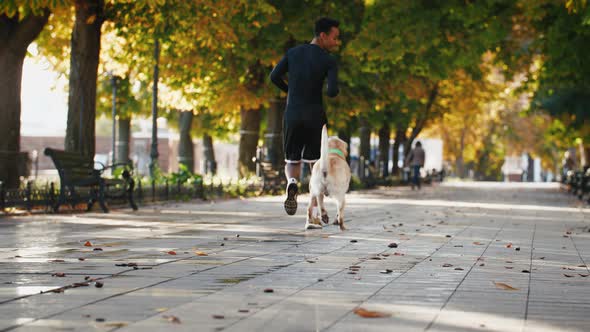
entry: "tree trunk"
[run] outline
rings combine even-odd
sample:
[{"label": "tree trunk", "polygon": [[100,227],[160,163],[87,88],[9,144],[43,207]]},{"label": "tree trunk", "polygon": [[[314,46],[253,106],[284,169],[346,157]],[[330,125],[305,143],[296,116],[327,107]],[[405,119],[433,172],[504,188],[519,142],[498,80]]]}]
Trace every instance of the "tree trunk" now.
[{"label": "tree trunk", "polygon": [[381,176],[386,178],[389,174],[389,160],[390,138],[390,127],[388,123],[384,123],[382,127],[380,128],[379,133],[379,166],[381,170]]},{"label": "tree trunk", "polygon": [[213,144],[212,137],[207,134],[203,134],[203,147],[204,169],[204,173],[214,175],[216,174],[217,167],[217,163],[215,157]]},{"label": "tree trunk", "polygon": [[191,130],[193,118],[194,116],[192,111],[185,111],[179,113],[179,123],[180,137],[178,151],[178,161],[179,165],[185,165],[190,172],[194,172],[194,147],[191,135]]},{"label": "tree trunk", "polygon": [[66,150],[94,157],[95,151],[95,128],[97,71],[99,60],[101,28],[104,18],[104,0],[75,0],[76,17],[71,39],[68,112],[65,145]]},{"label": "tree trunk", "polygon": [[460,143],[457,160],[456,161],[456,167],[458,174],[460,178],[464,178],[465,176],[464,161],[464,156],[463,158],[464,153],[465,141],[466,130],[464,127],[461,133],[460,142]]},{"label": "tree trunk", "polygon": [[259,137],[261,114],[260,109],[254,109],[248,110],[242,109],[241,112],[240,138],[239,145],[239,167],[238,171],[240,177],[246,177],[249,175],[255,174],[256,168],[256,164],[254,160],[256,154]]},{"label": "tree trunk", "polygon": [[437,81],[433,86],[429,94],[428,100],[422,113],[418,115],[415,123],[411,133],[404,145],[404,154],[411,149],[412,144],[414,140],[419,134],[426,124],[430,117],[430,113],[434,104],[435,99],[438,95],[438,88],[439,84]]},{"label": "tree trunk", "polygon": [[[403,144],[404,144],[406,140],[405,131],[406,133],[406,128],[402,128],[404,127],[399,125],[396,128],[396,133],[393,148],[393,154],[392,158],[393,164],[391,173],[393,174],[391,175],[399,175],[400,168],[398,165],[400,158],[399,151],[399,147]],[[405,151],[404,149],[404,153],[408,153]]]},{"label": "tree trunk", "polygon": [[20,150],[20,126],[21,104],[21,91],[22,69],[28,46],[39,34],[47,22],[50,12],[46,10],[41,16],[28,16],[21,20],[18,15],[10,18],[5,15],[0,15],[0,139],[0,151],[14,153],[16,157],[3,160],[0,164],[0,179],[7,188],[14,188],[19,186],[18,158],[16,156]]},{"label": "tree trunk", "polygon": [[125,163],[129,162],[130,149],[129,146],[130,142],[131,122],[130,118],[123,119],[119,118],[117,121],[118,128],[118,132],[116,144],[116,151],[117,149],[116,158],[116,163]]},{"label": "tree trunk", "polygon": [[282,130],[283,116],[285,108],[285,99],[272,99],[270,105],[270,107],[267,118],[267,132],[265,135],[265,144],[266,148],[265,161],[271,163],[274,170],[281,170],[284,166],[284,154]]},{"label": "tree trunk", "polygon": [[361,125],[359,129],[360,143],[360,157],[363,157],[365,161],[366,160],[370,160],[370,141],[371,129],[366,119],[361,119]]}]

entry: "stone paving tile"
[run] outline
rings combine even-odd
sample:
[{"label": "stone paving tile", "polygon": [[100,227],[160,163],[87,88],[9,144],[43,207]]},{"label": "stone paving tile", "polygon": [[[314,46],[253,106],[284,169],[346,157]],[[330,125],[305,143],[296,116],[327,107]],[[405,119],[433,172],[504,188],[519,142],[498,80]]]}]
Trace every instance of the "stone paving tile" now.
[{"label": "stone paving tile", "polygon": [[[98,213],[12,217],[0,220],[0,331],[152,331],[156,330],[217,331],[468,331],[483,330],[510,331],[586,331],[590,325],[590,279],[587,264],[590,259],[589,209],[578,209],[574,200],[554,189],[542,186],[495,184],[448,184],[415,192],[402,188],[386,188],[349,194],[346,233],[331,225],[319,231],[303,231],[303,216],[284,217],[280,197],[261,197],[252,199],[158,204],[144,207],[137,213],[124,208],[108,214]],[[66,289],[64,293],[38,293],[83,281],[85,276],[101,279],[105,286]],[[387,318],[362,318],[352,311],[359,308],[392,314]],[[513,290],[503,289],[493,282],[509,284]],[[335,203],[328,201],[329,212],[334,212]],[[115,265],[135,262],[137,267]],[[171,321],[171,316],[178,317],[180,325]],[[64,271],[65,277],[51,276]],[[299,197],[303,206],[307,196]]]}]

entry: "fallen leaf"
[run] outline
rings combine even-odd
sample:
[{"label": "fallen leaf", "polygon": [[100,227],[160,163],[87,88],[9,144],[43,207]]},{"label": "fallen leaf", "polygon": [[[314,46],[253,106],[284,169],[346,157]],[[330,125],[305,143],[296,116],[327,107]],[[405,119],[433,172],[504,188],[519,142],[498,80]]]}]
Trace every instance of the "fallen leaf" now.
[{"label": "fallen leaf", "polygon": [[174,251],[168,251],[167,254],[171,255],[175,255],[178,254]]},{"label": "fallen leaf", "polygon": [[584,264],[580,264],[582,265],[578,265],[578,267],[586,268],[588,266]]},{"label": "fallen leaf", "polygon": [[354,240],[350,240],[351,243],[356,243],[359,241],[352,239]]},{"label": "fallen leaf", "polygon": [[456,245],[453,247],[463,247],[463,245]]},{"label": "fallen leaf", "polygon": [[208,254],[202,251],[196,251],[195,254],[199,256],[208,256]]},{"label": "fallen leaf", "polygon": [[473,242],[474,245],[485,245],[483,243],[479,242],[475,241],[477,242]]},{"label": "fallen leaf", "polygon": [[85,261],[85,258],[78,258],[79,261]]},{"label": "fallen leaf", "polygon": [[377,311],[370,311],[362,308],[358,308],[353,311],[353,312],[357,315],[364,318],[381,318],[390,317],[391,315],[390,313],[386,313]]},{"label": "fallen leaf", "polygon": [[461,271],[465,269],[462,268],[458,267],[453,270],[458,270]]},{"label": "fallen leaf", "polygon": [[212,318],[217,319],[223,319],[225,318],[224,315],[213,314],[212,317]]},{"label": "fallen leaf", "polygon": [[172,323],[176,324],[180,324],[181,322],[179,318],[175,316],[171,315],[163,315],[162,317]]},{"label": "fallen leaf", "polygon": [[482,264],[478,265],[482,267],[485,266],[485,263],[481,263]]},{"label": "fallen leaf", "polygon": [[94,248],[93,251],[103,251],[103,249],[101,248]]},{"label": "fallen leaf", "polygon": [[453,236],[449,235],[445,235],[446,238],[450,238]]},{"label": "fallen leaf", "polygon": [[396,253],[395,251],[394,256],[405,256],[405,254],[397,252]]},{"label": "fallen leaf", "polygon": [[387,246],[390,248],[397,248],[398,246],[398,244],[396,243],[391,243]]},{"label": "fallen leaf", "polygon": [[512,261],[505,261],[505,262],[510,264],[514,262]]},{"label": "fallen leaf", "polygon": [[82,282],[78,283],[74,283],[73,286],[76,287],[85,287],[89,286],[89,283],[85,282]]},{"label": "fallen leaf", "polygon": [[387,269],[383,271],[380,271],[380,273],[384,274],[388,274],[393,272],[393,270],[389,269]]},{"label": "fallen leaf", "polygon": [[545,256],[541,257],[540,257],[537,259],[544,260],[545,258]]},{"label": "fallen leaf", "polygon": [[578,274],[582,277],[587,277],[590,275],[588,274]]},{"label": "fallen leaf", "polygon": [[309,263],[316,263],[316,261],[312,260],[305,260]]},{"label": "fallen leaf", "polygon": [[530,271],[528,270],[523,270],[520,272],[525,273],[530,273]]},{"label": "fallen leaf", "polygon": [[506,248],[511,248],[512,247],[512,243],[508,243],[506,246]]},{"label": "fallen leaf", "polygon": [[520,247],[516,247],[515,249],[516,251],[520,251]]},{"label": "fallen leaf", "polygon": [[453,265],[449,263],[446,263],[441,266],[443,267],[452,267]]},{"label": "fallen leaf", "polygon": [[98,281],[95,282],[95,287],[98,288],[102,288],[104,284],[102,282]]},{"label": "fallen leaf", "polygon": [[238,312],[243,313],[249,313],[249,310],[247,309],[239,309]]},{"label": "fallen leaf", "polygon": [[90,241],[86,241],[84,244],[84,246],[89,247],[93,246],[92,245]]},{"label": "fallen leaf", "polygon": [[564,276],[570,278],[575,276],[573,275],[567,274],[563,274]]},{"label": "fallen leaf", "polygon": [[122,322],[111,322],[113,323],[108,323],[103,326],[107,327],[120,328],[124,327],[128,325],[128,323]]},{"label": "fallen leaf", "polygon": [[264,288],[264,293],[274,293],[274,290],[270,288],[266,288],[265,290]]},{"label": "fallen leaf", "polygon": [[161,307],[163,308],[156,308],[155,311],[158,312],[164,312],[170,309],[166,307]]},{"label": "fallen leaf", "polygon": [[52,276],[57,277],[65,277],[66,275],[65,273],[61,272],[55,272],[57,273],[53,273]]},{"label": "fallen leaf", "polygon": [[505,266],[505,269],[513,269],[513,267],[509,266]]},{"label": "fallen leaf", "polygon": [[60,259],[53,259],[55,260],[50,260],[47,262],[57,263],[61,263],[65,262],[64,260]]},{"label": "fallen leaf", "polygon": [[494,282],[495,286],[500,289],[507,290],[518,290],[518,288],[515,288],[505,283],[498,282]]}]

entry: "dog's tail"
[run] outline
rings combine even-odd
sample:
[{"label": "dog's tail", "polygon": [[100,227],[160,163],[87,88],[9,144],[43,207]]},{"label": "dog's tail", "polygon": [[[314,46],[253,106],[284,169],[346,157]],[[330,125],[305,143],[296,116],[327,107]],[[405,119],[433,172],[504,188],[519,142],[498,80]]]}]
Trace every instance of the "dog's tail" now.
[{"label": "dog's tail", "polygon": [[327,177],[328,171],[328,137],[327,128],[325,124],[322,129],[321,144],[320,167],[323,183]]}]

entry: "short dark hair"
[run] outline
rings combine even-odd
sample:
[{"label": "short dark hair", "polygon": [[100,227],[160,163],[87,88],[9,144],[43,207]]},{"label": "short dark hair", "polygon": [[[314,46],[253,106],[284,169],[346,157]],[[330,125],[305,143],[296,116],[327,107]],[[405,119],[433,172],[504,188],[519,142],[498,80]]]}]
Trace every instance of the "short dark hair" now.
[{"label": "short dark hair", "polygon": [[420,141],[417,141],[416,144],[417,147],[421,147],[422,145]]},{"label": "short dark hair", "polygon": [[339,21],[337,20],[326,17],[322,17],[315,22],[315,36],[317,37],[319,36],[321,32],[328,33],[329,33],[333,26],[334,27],[338,27],[339,25]]}]

